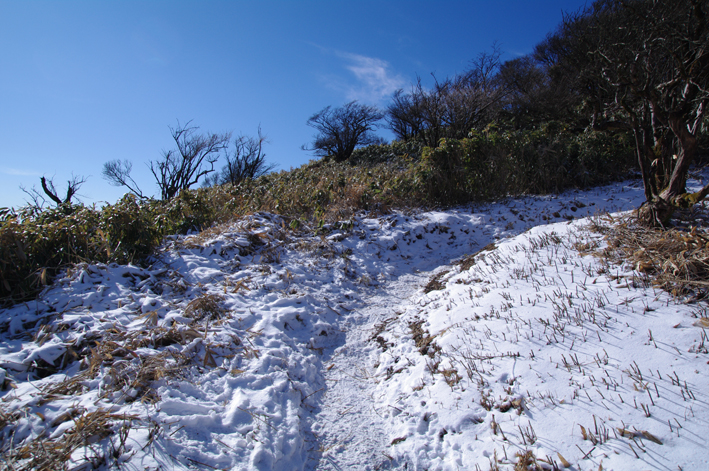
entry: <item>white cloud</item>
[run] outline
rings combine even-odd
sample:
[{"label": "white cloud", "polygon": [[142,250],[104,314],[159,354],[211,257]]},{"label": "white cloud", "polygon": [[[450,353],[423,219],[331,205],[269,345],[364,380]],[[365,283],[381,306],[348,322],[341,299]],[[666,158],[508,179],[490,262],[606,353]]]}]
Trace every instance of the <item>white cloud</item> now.
[{"label": "white cloud", "polygon": [[36,177],[38,176],[40,177],[44,174],[34,171],[30,170],[2,167],[0,170],[0,172],[7,175],[18,176],[31,176]]},{"label": "white cloud", "polygon": [[376,103],[384,100],[390,97],[397,89],[402,88],[405,84],[405,80],[400,76],[393,72],[389,63],[381,59],[363,56],[356,54],[339,52],[337,55],[349,63],[344,67],[355,75],[358,84],[347,88],[348,99]]},{"label": "white cloud", "polygon": [[397,89],[402,88],[406,85],[406,80],[395,72],[387,61],[377,58],[322,47],[316,44],[311,44],[327,54],[336,56],[344,61],[344,68],[351,74],[332,73],[322,76],[323,80],[327,86],[343,93],[348,100],[356,100],[371,104],[383,104]]}]

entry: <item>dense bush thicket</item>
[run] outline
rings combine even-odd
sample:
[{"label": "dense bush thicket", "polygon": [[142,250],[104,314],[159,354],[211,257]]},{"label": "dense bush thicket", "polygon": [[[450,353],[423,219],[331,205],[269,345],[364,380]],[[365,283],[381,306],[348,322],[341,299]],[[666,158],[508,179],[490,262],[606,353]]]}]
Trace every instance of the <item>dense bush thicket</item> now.
[{"label": "dense bush thicket", "polygon": [[372,145],[360,148],[355,150],[349,159],[350,165],[370,165],[380,163],[390,162],[398,159],[411,160],[417,160],[421,157],[424,146],[420,141],[412,139],[405,141],[394,141],[390,144]]},{"label": "dense bush thicket", "polygon": [[384,212],[393,207],[402,208],[444,206],[526,193],[556,192],[572,186],[598,184],[617,178],[632,165],[632,153],[625,137],[592,132],[575,135],[556,123],[533,131],[496,131],[493,126],[482,132],[473,131],[467,139],[444,139],[438,148],[426,148],[413,141],[371,146],[357,150],[349,162],[315,161],[294,170],[268,174],[254,180],[246,179],[239,183],[184,191],[171,200],[140,199],[130,193],[116,203],[100,209],[78,205],[68,212],[62,207],[40,211],[30,206],[16,212],[7,210],[0,214],[0,295],[8,303],[30,298],[63,267],[80,261],[128,263],[141,261],[151,254],[167,235],[196,231],[257,211],[276,212],[294,221],[293,228],[305,223],[315,227],[325,222],[345,221],[358,211]]},{"label": "dense bush thicket", "polygon": [[634,159],[632,144],[627,134],[610,135],[591,131],[577,134],[568,131],[562,124],[553,122],[544,124],[541,129],[529,131],[508,130],[503,132],[489,128],[483,131],[472,131],[465,140],[443,139],[437,149],[425,148],[418,172],[419,180],[424,184],[426,201],[441,204],[451,204],[498,198],[502,196],[530,193],[539,194],[558,192],[571,187],[586,187],[608,182],[626,174],[633,167]]}]

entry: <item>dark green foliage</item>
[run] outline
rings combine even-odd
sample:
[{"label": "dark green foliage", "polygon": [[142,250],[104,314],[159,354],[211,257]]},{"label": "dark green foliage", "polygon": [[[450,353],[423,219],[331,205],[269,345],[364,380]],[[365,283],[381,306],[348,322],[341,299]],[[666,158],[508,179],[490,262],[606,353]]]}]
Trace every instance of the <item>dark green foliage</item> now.
[{"label": "dark green foliage", "polygon": [[17,212],[5,210],[0,214],[0,296],[5,302],[17,302],[30,298],[53,278],[57,272],[68,265],[81,262],[126,263],[140,262],[152,253],[166,235],[183,233],[204,229],[219,220],[218,208],[222,202],[205,189],[193,191],[184,191],[168,202],[153,200],[141,200],[131,193],[112,205],[108,205],[101,209],[77,205],[67,214],[65,206],[41,210],[34,207],[27,207]]},{"label": "dark green foliage", "polygon": [[404,159],[416,160],[420,159],[424,145],[420,142],[414,139],[406,141],[394,141],[390,144],[372,145],[356,149],[350,157],[349,162],[354,165],[368,165],[389,162]]},{"label": "dark green foliage", "polygon": [[162,205],[154,200],[142,201],[132,194],[127,194],[115,204],[104,207],[100,218],[100,229],[96,232],[105,241],[105,257],[103,261],[114,261],[118,263],[128,263],[134,260],[138,261],[152,252],[155,246],[161,242],[165,229],[165,225],[159,209]]},{"label": "dark green foliage", "polygon": [[524,194],[541,194],[558,192],[571,187],[585,187],[605,183],[623,176],[632,168],[634,155],[628,136],[624,134],[610,135],[590,131],[579,134],[570,133],[561,123],[551,122],[534,131],[498,131],[491,125],[483,132],[472,131],[465,140],[443,139],[437,149],[425,148],[422,159],[417,169],[417,181],[423,188],[429,202],[446,205]]},{"label": "dark green foliage", "polygon": [[101,241],[95,236],[100,214],[95,209],[75,205],[67,215],[66,206],[40,211],[30,207],[17,213],[7,212],[0,223],[0,263],[2,282],[0,289],[3,297],[12,296],[13,302],[26,299],[34,294],[38,288],[47,283],[56,270],[68,264],[86,260],[94,253],[100,250]]}]

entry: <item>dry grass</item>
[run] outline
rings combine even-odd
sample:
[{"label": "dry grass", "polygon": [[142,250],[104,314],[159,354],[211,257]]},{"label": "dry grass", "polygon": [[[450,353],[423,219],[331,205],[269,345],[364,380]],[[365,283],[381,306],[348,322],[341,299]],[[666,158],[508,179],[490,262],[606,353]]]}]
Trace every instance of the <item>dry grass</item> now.
[{"label": "dry grass", "polygon": [[297,250],[305,252],[317,257],[321,257],[328,260],[331,260],[341,255],[338,247],[325,237],[325,234],[320,234],[319,236],[315,237],[301,239],[297,245]]},{"label": "dry grass", "polygon": [[205,319],[210,320],[217,320],[223,317],[228,311],[220,305],[223,299],[220,295],[206,294],[191,301],[187,306],[185,310],[185,315],[192,318],[196,321]]},{"label": "dry grass", "polygon": [[[97,386],[96,379],[100,379],[100,397],[106,398],[115,404],[129,403],[137,401],[152,405],[160,400],[156,387],[168,379],[184,377],[190,370],[190,366],[216,366],[210,348],[205,345],[205,362],[198,358],[198,351],[182,352],[179,346],[186,346],[198,338],[205,338],[198,325],[190,326],[176,324],[169,328],[151,325],[139,331],[129,332],[114,326],[96,335],[87,335],[68,347],[64,355],[56,362],[62,369],[78,361],[81,371],[63,380],[54,382],[40,389],[39,405],[80,395]],[[73,407],[50,422],[45,422],[45,430],[38,435],[14,440],[23,413],[6,408],[0,409],[0,426],[10,439],[4,441],[0,454],[4,469],[25,470],[59,470],[68,469],[69,464],[78,459],[85,469],[95,469],[108,465],[125,451],[125,442],[131,421],[137,418],[111,413],[103,409],[87,410],[82,407]],[[221,297],[206,295],[194,300],[187,308],[194,319],[212,319],[223,315],[226,311],[220,307]],[[65,431],[58,436],[52,430],[63,425]],[[122,427],[115,426],[120,419],[123,423]],[[149,347],[155,353],[144,353]]]},{"label": "dry grass", "polygon": [[165,378],[179,376],[184,367],[189,361],[185,355],[170,350],[166,350],[154,355],[140,355],[130,360],[125,360],[114,363],[107,373],[110,383],[105,389],[104,395],[117,391],[121,391],[121,398],[128,402],[139,400],[142,402],[155,403],[160,400],[156,390],[153,386],[155,382]]},{"label": "dry grass", "polygon": [[[190,359],[174,349],[167,349],[153,355],[138,354],[134,351],[143,348],[158,348],[174,345],[186,345],[203,334],[190,327],[173,326],[169,328],[155,326],[144,332],[127,332],[113,328],[105,331],[103,336],[84,336],[81,342],[69,346],[61,360],[62,368],[76,361],[80,362],[81,372],[67,379],[51,384],[42,390],[47,402],[53,398],[81,394],[87,389],[87,382],[104,373],[110,379],[110,384],[105,386],[105,394],[120,390],[131,393],[123,398],[128,402],[139,400],[153,402],[158,398],[151,384],[155,381],[167,378],[178,377],[186,365],[190,363]],[[197,304],[203,308],[210,307],[211,303]]]},{"label": "dry grass", "polygon": [[204,229],[195,234],[178,241],[176,245],[180,248],[185,249],[196,249],[208,247],[209,243],[217,238],[227,231],[231,229],[231,223],[220,223]]},{"label": "dry grass", "polygon": [[113,399],[119,402],[132,402],[138,400],[152,403],[156,402],[159,398],[153,386],[153,382],[167,378],[178,377],[190,360],[185,355],[172,350],[165,350],[154,355],[136,354],[133,350],[121,346],[111,341],[97,342],[97,346],[91,350],[91,353],[82,359],[83,371],[76,375],[63,381],[51,385],[43,390],[46,400],[50,401],[54,397],[69,396],[83,393],[87,387],[87,381],[97,377],[102,370],[106,370],[105,383],[102,393],[103,397],[121,390],[121,396]]},{"label": "dry grass", "polygon": [[0,429],[4,429],[7,425],[15,423],[21,414],[17,411],[13,412],[8,412],[0,409]]},{"label": "dry grass", "polygon": [[694,227],[688,229],[674,228],[664,230],[643,227],[632,218],[617,221],[610,230],[594,227],[607,233],[608,247],[600,252],[601,256],[617,263],[631,263],[636,270],[651,277],[655,285],[677,297],[683,297],[690,301],[706,299],[709,294],[709,234],[707,230]]},{"label": "dry grass", "polygon": [[[494,243],[491,243],[474,253],[466,256],[461,259],[456,263],[460,268],[461,272],[469,270],[473,266],[474,266],[479,257],[486,252],[490,252],[495,250],[496,246]],[[451,271],[442,271],[432,277],[424,288],[424,293],[429,293],[431,292],[445,289],[445,284],[440,280],[447,275]]]},{"label": "dry grass", "polygon": [[427,294],[433,291],[443,290],[445,288],[445,284],[440,280],[449,273],[449,271],[442,271],[431,278],[422,291]]},{"label": "dry grass", "polygon": [[516,453],[517,461],[514,467],[514,471],[527,471],[531,469],[535,470],[542,469],[538,463],[535,455],[531,450],[527,450],[524,452],[520,452],[522,451]]},{"label": "dry grass", "polygon": [[441,349],[435,342],[435,336],[431,336],[429,332],[422,327],[425,321],[419,320],[409,323],[409,328],[414,340],[416,347],[422,355],[427,355],[432,359]]},{"label": "dry grass", "polygon": [[485,252],[492,251],[496,249],[496,245],[493,243],[491,243],[474,253],[466,256],[458,262],[461,272],[469,270],[476,262],[478,256]]},{"label": "dry grass", "polygon": [[74,414],[68,414],[64,420],[73,420],[74,425],[56,439],[49,439],[43,434],[18,447],[3,451],[2,459],[10,470],[34,470],[51,471],[67,469],[67,463],[75,452],[81,448],[86,448],[82,457],[94,470],[106,462],[106,458],[99,447],[92,446],[113,434],[111,423],[128,418],[124,416],[113,414],[105,410],[100,409],[92,412],[78,411]]}]

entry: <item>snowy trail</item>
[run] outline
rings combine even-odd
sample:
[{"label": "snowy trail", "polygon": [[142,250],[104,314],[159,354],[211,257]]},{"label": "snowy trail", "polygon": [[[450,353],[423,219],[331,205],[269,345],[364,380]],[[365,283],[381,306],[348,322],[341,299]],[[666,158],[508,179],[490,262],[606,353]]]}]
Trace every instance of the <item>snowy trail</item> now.
[{"label": "snowy trail", "polygon": [[399,306],[419,289],[427,279],[429,273],[406,274],[391,282],[368,298],[366,304],[346,314],[342,324],[346,335],[346,343],[335,349],[329,358],[323,362],[327,370],[325,377],[327,387],[313,426],[318,442],[310,470],[385,469],[390,460],[385,453],[388,446],[389,434],[385,417],[377,408],[380,398],[375,397],[380,379],[374,375],[379,351],[375,339],[377,327],[392,317]]},{"label": "snowy trail", "polygon": [[[640,450],[648,469],[668,470],[672,459],[685,463],[709,422],[709,402],[704,375],[708,338],[695,321],[699,315],[709,324],[708,314],[620,281],[634,279],[631,270],[600,276],[601,267],[568,247],[578,218],[636,208],[643,199],[642,186],[628,181],[588,191],[573,191],[559,196],[519,198],[472,208],[359,216],[318,230],[291,230],[279,215],[257,213],[193,235],[169,237],[152,267],[79,264],[34,301],[0,310],[0,452],[15,469],[57,468],[54,450],[61,450],[70,469],[99,469],[114,466],[129,470],[204,469],[313,471],[355,469],[485,469],[495,461],[510,469],[528,449],[550,464],[558,451],[574,462],[574,469],[626,469]],[[563,317],[577,309],[602,312],[609,320],[602,328],[587,320]],[[610,444],[591,453],[592,438],[580,437],[578,417],[586,428],[601,419],[592,439]],[[631,351],[641,366],[659,364],[661,372],[644,371],[637,382],[628,360]],[[638,408],[648,402],[653,408],[651,421]],[[648,398],[647,375],[653,373],[652,396]],[[650,422],[661,415],[667,431]],[[666,444],[654,456],[655,440]],[[650,350],[645,331],[655,335]],[[563,431],[556,426],[558,421],[570,422]]]},{"label": "snowy trail", "polygon": [[[394,369],[376,374],[381,361],[391,362],[380,334],[406,310],[411,301],[436,274],[443,275],[456,269],[449,264],[479,250],[496,240],[519,233],[544,221],[593,214],[598,211],[626,209],[635,204],[638,190],[618,185],[608,193],[598,192],[582,193],[575,201],[579,208],[568,206],[562,199],[524,198],[506,203],[482,206],[472,213],[464,211],[432,212],[410,218],[402,215],[389,217],[382,221],[363,219],[364,233],[376,230],[377,237],[353,244],[349,239],[343,243],[359,255],[358,264],[370,274],[380,270],[388,275],[380,286],[360,289],[357,297],[362,304],[347,312],[342,310],[338,325],[344,335],[344,343],[324,350],[321,364],[324,368],[325,390],[313,415],[311,445],[306,470],[321,471],[351,469],[386,469],[399,466],[390,454],[392,442],[391,415],[397,408],[387,403],[381,383],[397,373]],[[377,246],[377,257],[371,257],[372,246]],[[383,252],[392,252],[384,259]]]}]

